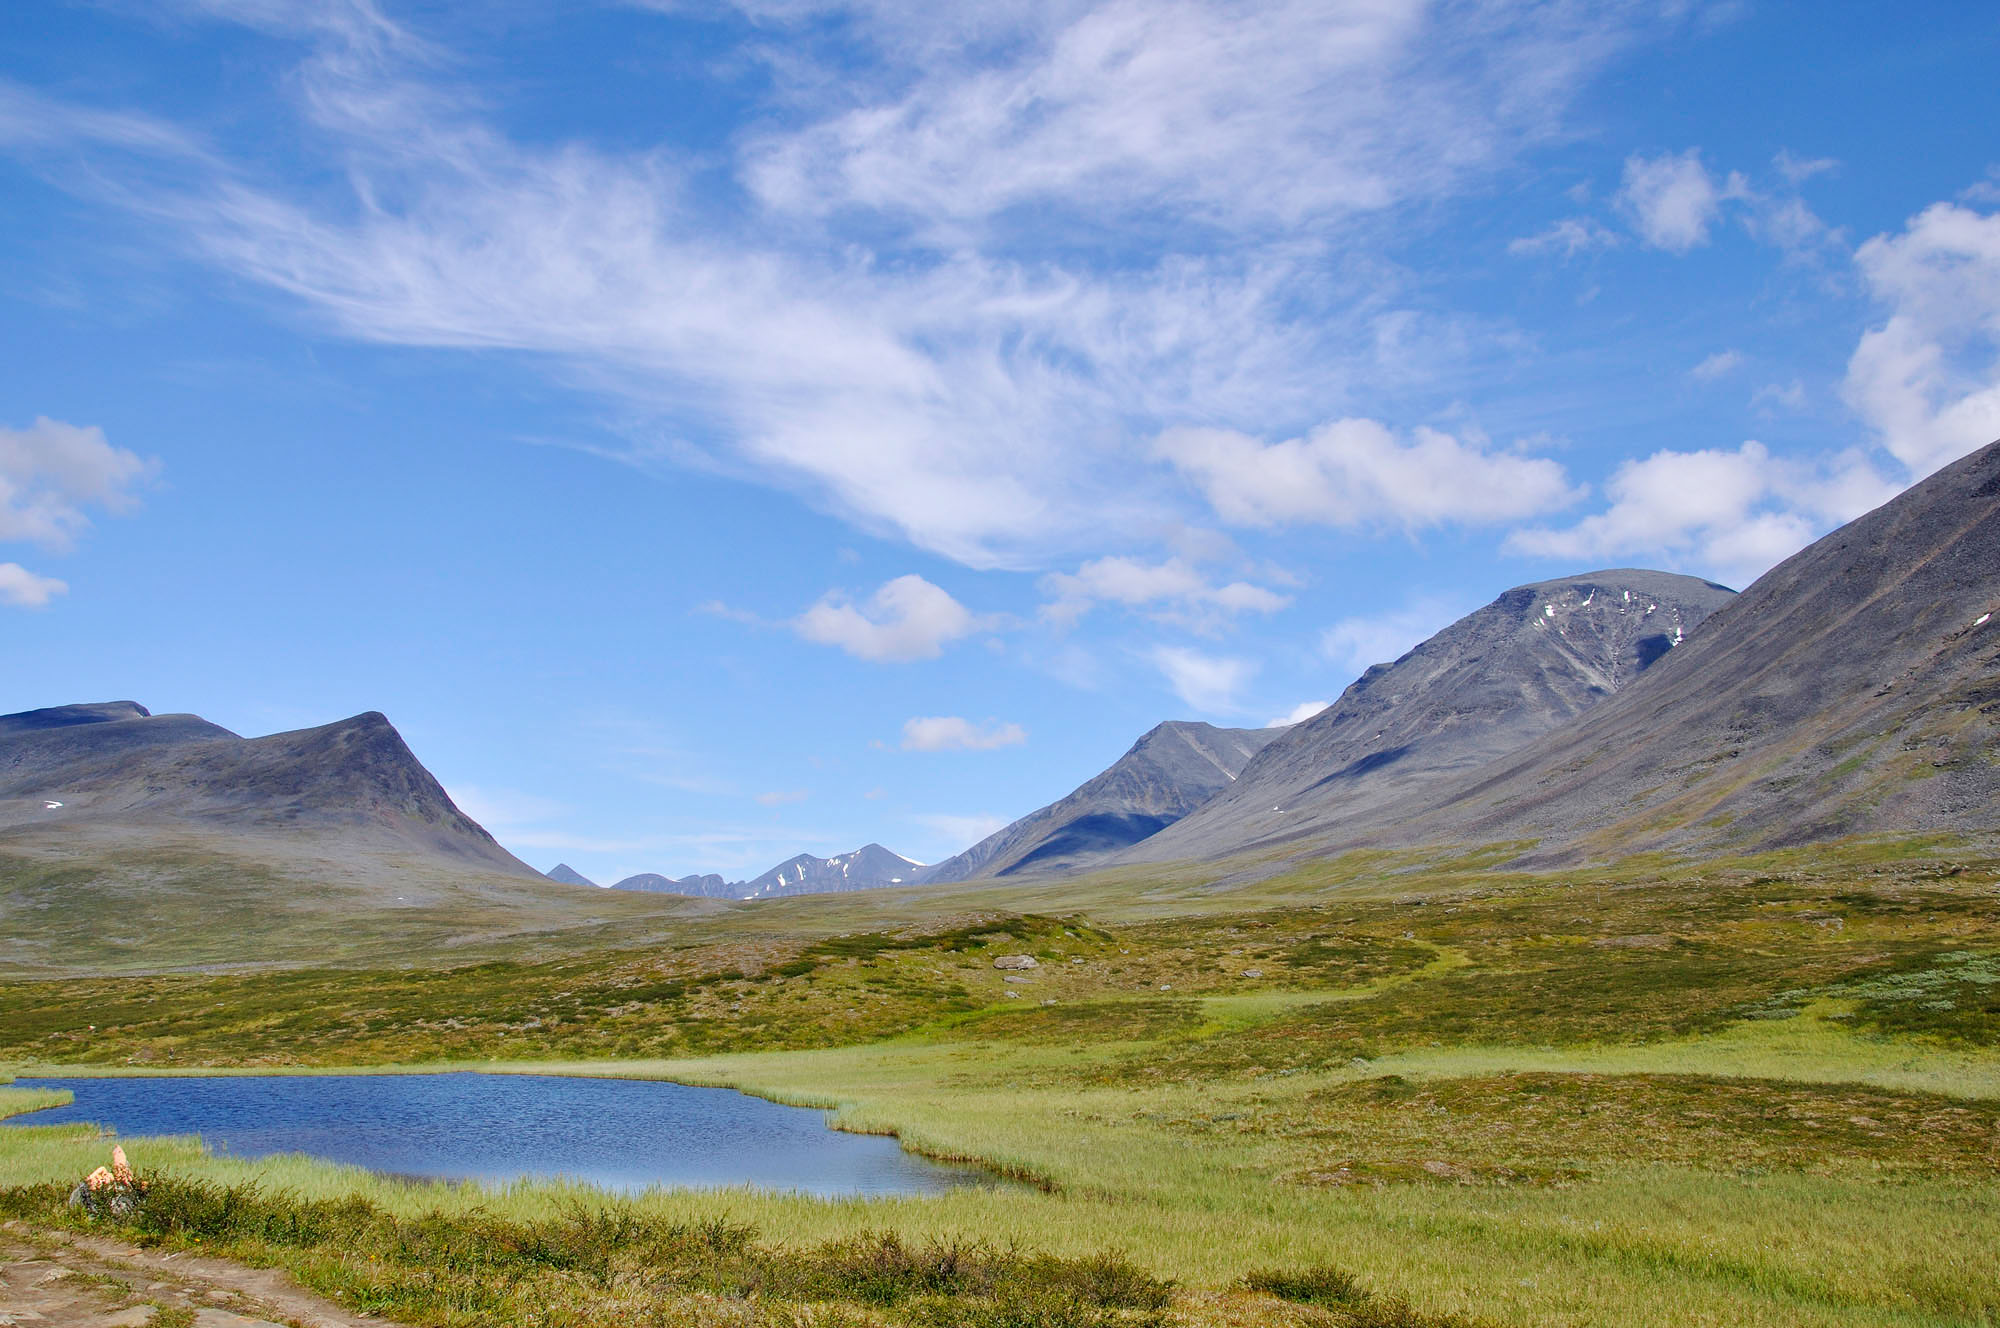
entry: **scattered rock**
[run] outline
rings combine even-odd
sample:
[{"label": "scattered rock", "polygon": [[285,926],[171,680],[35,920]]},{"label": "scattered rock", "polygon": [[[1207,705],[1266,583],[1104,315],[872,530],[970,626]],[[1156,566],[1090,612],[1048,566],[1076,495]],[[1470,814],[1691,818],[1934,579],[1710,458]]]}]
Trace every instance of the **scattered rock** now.
[{"label": "scattered rock", "polygon": [[1009,975],[1002,978],[1004,983],[1011,984],[1027,984],[1030,980],[1024,977],[1013,975]]},{"label": "scattered rock", "polygon": [[267,1320],[254,1319],[223,1310],[208,1308],[196,1310],[194,1322],[196,1328],[283,1328]]},{"label": "scattered rock", "polygon": [[150,1305],[140,1305],[123,1310],[98,1321],[98,1328],[144,1328],[153,1323],[158,1313],[157,1308]]},{"label": "scattered rock", "polygon": [[1038,968],[1039,964],[1035,957],[1025,954],[1005,955],[997,957],[992,961],[994,969],[1009,970],[1025,970]]},{"label": "scattered rock", "polygon": [[1252,968],[1243,970],[1240,975],[1246,978],[1256,979],[1263,977],[1263,973],[1262,969]]},{"label": "scattered rock", "polygon": [[1673,944],[1673,936],[1661,934],[1634,934],[1636,935],[1614,936],[1597,938],[1591,943],[1598,948],[1617,949],[1642,949],[1661,950],[1670,948]]}]

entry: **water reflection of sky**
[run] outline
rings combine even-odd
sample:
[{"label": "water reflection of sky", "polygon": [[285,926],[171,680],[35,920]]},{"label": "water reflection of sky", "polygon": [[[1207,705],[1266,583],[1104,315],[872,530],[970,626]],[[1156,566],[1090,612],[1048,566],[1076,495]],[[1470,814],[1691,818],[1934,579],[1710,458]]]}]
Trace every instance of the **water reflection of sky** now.
[{"label": "water reflection of sky", "polygon": [[651,1186],[708,1187],[743,1185],[832,1197],[926,1194],[987,1179],[980,1173],[938,1165],[903,1151],[895,1139],[833,1132],[821,1111],[783,1106],[729,1090],[650,1081],[548,1076],[444,1074],[19,1079],[17,1086],[69,1089],[76,1099],[69,1105],[10,1118],[21,1126],[92,1120],[122,1135],[197,1134],[214,1150],[243,1158],[297,1152],[393,1174],[502,1183],[523,1177],[575,1179],[613,1191],[635,1192]]}]

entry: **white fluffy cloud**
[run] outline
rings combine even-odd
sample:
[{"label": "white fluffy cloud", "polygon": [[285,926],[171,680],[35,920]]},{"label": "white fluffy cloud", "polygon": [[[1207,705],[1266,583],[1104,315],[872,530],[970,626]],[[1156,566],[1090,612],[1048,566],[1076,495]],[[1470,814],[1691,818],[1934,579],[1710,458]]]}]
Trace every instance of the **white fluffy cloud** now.
[{"label": "white fluffy cloud", "polygon": [[1023,744],[1027,738],[1026,731],[1018,724],[993,721],[980,725],[956,716],[939,717],[913,717],[904,723],[901,744],[904,750],[933,752],[958,750],[982,751]]},{"label": "white fluffy cloud", "polygon": [[1808,463],[1778,459],[1754,439],[1733,450],[1662,451],[1621,464],[1605,485],[1611,506],[1564,529],[1534,528],[1515,531],[1508,539],[1509,550],[1530,555],[1578,560],[1600,560],[1635,555],[1662,556],[1741,586],[1839,522],[1849,520],[1892,496],[1896,490],[1858,453],[1850,452]]},{"label": "white fluffy cloud", "polygon": [[0,604],[25,608],[40,608],[45,606],[56,596],[67,593],[69,587],[63,581],[38,575],[15,563],[0,563]]},{"label": "white fluffy cloud", "polygon": [[1238,708],[1237,693],[1257,672],[1257,663],[1241,658],[1212,656],[1186,647],[1157,646],[1151,653],[1152,660],[1179,698],[1197,711],[1208,713],[1232,712]]},{"label": "white fluffy cloud", "polygon": [[1156,563],[1126,556],[1110,556],[1083,563],[1074,574],[1056,572],[1041,579],[1041,590],[1053,598],[1042,609],[1043,617],[1058,623],[1072,623],[1099,602],[1152,611],[1155,618],[1201,628],[1245,612],[1270,613],[1289,605],[1291,597],[1239,579],[1217,585],[1189,560],[1178,555]]},{"label": "white fluffy cloud", "polygon": [[1627,159],[1617,204],[1646,244],[1682,254],[1708,241],[1709,230],[1727,193],[1724,187],[1719,187],[1702,161],[1698,148],[1648,158],[1637,154]]},{"label": "white fluffy cloud", "polygon": [[112,512],[127,510],[136,501],[135,490],[154,473],[155,465],[129,451],[111,446],[100,428],[77,426],[43,417],[24,429],[0,427],[0,541],[32,541],[52,549],[67,549],[89,524],[87,510],[93,507]]},{"label": "white fluffy cloud", "polygon": [[1169,430],[1158,439],[1155,450],[1198,487],[1223,521],[1245,526],[1277,526],[1312,522],[1343,526],[1433,526],[1449,522],[1490,523],[1566,507],[1577,497],[1562,467],[1553,460],[1504,452],[1431,429],[1419,427],[1404,441],[1378,421],[1345,419],[1318,427],[1305,437],[1266,444],[1240,432],[1210,428]]},{"label": "white fluffy cloud", "polygon": [[807,640],[838,647],[859,658],[882,661],[904,661],[938,657],[945,645],[979,629],[980,620],[942,588],[912,573],[892,580],[879,587],[864,603],[856,604],[840,592],[831,592],[793,622],[794,629]]},{"label": "white fluffy cloud", "polygon": [[1891,310],[1887,322],[1864,333],[1849,362],[1843,390],[1848,401],[1878,435],[1882,444],[1919,478],[2000,436],[2000,215],[1940,202],[1910,220],[1900,234],[1878,236],[1861,245],[1855,258],[1871,292]]},{"label": "white fluffy cloud", "polygon": [[1292,726],[1306,721],[1324,710],[1330,703],[1325,700],[1301,702],[1286,715],[1272,718],[1263,727],[1270,728]]}]

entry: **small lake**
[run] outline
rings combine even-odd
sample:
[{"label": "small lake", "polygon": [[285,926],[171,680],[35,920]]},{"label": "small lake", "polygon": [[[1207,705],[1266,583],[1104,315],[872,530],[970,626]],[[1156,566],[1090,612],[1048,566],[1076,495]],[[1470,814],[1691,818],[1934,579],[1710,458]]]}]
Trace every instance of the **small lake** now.
[{"label": "small lake", "polygon": [[894,1138],[834,1132],[824,1111],[784,1106],[729,1090],[654,1081],[459,1072],[436,1074],[17,1079],[17,1086],[70,1090],[73,1103],[7,1119],[18,1126],[93,1121],[122,1135],[197,1134],[215,1151],[245,1158],[297,1152],[395,1175],[501,1184],[521,1178],[563,1178],[626,1194],[654,1187],[708,1188],[740,1185],[828,1197],[922,1195],[995,1179],[977,1170],[942,1166],[903,1150]]}]

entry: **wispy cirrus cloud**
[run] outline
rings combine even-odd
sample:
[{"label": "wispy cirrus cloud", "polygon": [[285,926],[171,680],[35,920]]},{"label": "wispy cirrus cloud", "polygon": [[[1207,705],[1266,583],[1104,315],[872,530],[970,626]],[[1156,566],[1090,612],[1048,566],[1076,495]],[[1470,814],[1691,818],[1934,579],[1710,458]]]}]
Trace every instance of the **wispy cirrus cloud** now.
[{"label": "wispy cirrus cloud", "polygon": [[1517,238],[1508,244],[1509,253],[1519,256],[1533,256],[1555,254],[1567,259],[1597,249],[1616,248],[1621,242],[1619,234],[1591,217],[1572,217],[1559,220],[1541,232]]},{"label": "wispy cirrus cloud", "polygon": [[[977,17],[926,15],[906,6],[745,4],[758,23],[788,26],[786,91],[756,133],[717,149],[744,192],[727,218],[695,178],[717,162],[678,151],[513,139],[457,77],[449,49],[373,5],[216,0],[193,9],[295,40],[302,54],[290,77],[311,183],[209,153],[173,123],[35,96],[33,146],[173,157],[176,169],[150,172],[105,159],[64,183],[102,193],[222,270],[285,294],[339,333],[368,342],[524,352],[668,423],[690,457],[798,492],[853,521],[975,566],[1032,566],[1170,523],[1185,499],[1134,443],[1192,420],[1258,434],[1333,415],[1355,385],[1455,351],[1450,334],[1427,346],[1429,315],[1395,307],[1396,279],[1368,220],[1455,194],[1558,135],[1569,103],[1598,67],[1655,21],[1642,6],[1555,6],[1488,0],[1441,9],[1413,0],[1286,1],[1249,10],[1210,2],[984,5]],[[818,50],[827,14],[873,54],[860,64]]]},{"label": "wispy cirrus cloud", "polygon": [[1745,359],[1742,353],[1734,349],[1727,349],[1710,354],[1695,365],[1689,372],[1690,377],[1702,382],[1712,382],[1728,376],[1743,366]]}]

